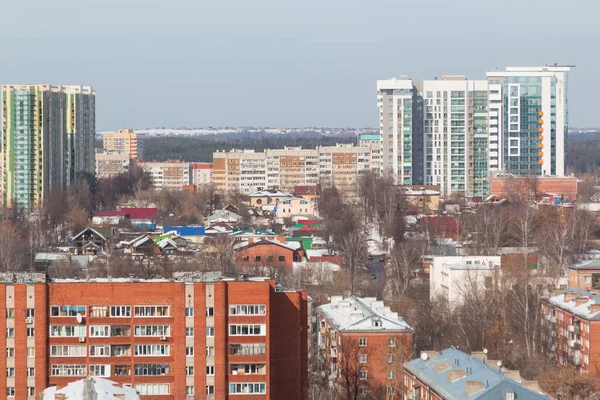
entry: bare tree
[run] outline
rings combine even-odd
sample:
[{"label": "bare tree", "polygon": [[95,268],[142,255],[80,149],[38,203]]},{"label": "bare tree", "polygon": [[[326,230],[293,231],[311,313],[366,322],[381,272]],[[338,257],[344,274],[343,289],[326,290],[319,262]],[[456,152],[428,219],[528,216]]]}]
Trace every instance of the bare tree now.
[{"label": "bare tree", "polygon": [[368,357],[374,354],[373,348],[368,346],[364,347],[359,346],[358,338],[349,336],[342,339],[339,349],[339,363],[338,361],[339,372],[338,381],[340,394],[347,400],[356,400],[365,392],[369,389],[369,380],[363,379],[362,375],[366,369],[366,363],[361,362],[361,355]]},{"label": "bare tree", "polygon": [[386,274],[387,278],[386,285],[386,289],[387,295],[391,297],[404,296],[408,293],[411,279],[415,276],[415,271],[422,269],[422,257],[424,253],[425,245],[423,242],[413,241],[404,241],[406,242],[396,243],[386,265]]},{"label": "bare tree", "polygon": [[344,262],[344,268],[350,272],[350,295],[355,294],[355,281],[357,273],[365,267],[365,256],[367,253],[365,242],[363,237],[360,233],[355,231],[356,232],[350,232],[344,236],[342,243],[341,250],[343,254]]},{"label": "bare tree", "polygon": [[0,271],[3,272],[17,271],[22,270],[27,260],[27,252],[23,245],[23,237],[20,229],[8,223],[5,222],[0,225]]}]

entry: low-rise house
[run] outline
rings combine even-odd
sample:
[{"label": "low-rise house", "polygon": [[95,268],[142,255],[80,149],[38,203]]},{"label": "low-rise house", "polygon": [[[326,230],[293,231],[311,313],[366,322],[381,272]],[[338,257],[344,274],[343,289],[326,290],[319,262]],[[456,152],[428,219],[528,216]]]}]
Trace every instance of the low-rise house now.
[{"label": "low-rise house", "polygon": [[405,363],[403,367],[403,378],[404,383],[402,390],[395,399],[420,399],[443,400],[471,399],[490,400],[551,400],[548,396],[541,392],[537,381],[527,381],[521,378],[519,371],[511,371],[503,368],[501,362],[494,360],[487,360],[485,352],[475,352],[470,355],[451,347],[440,351],[425,351],[421,353],[421,357]]},{"label": "low-rise house", "polygon": [[291,193],[289,193],[277,190],[262,190],[251,194],[250,196],[250,206],[261,210],[264,205],[275,203],[279,201],[294,197]]},{"label": "low-rise house", "polygon": [[216,222],[205,228],[205,233],[207,237],[215,236],[219,236],[223,235],[226,236],[231,234],[235,232],[234,226],[228,223],[220,222]]},{"label": "low-rise house", "polygon": [[430,296],[431,300],[441,296],[451,304],[455,304],[461,301],[464,293],[476,289],[480,289],[493,286],[501,267],[501,256],[436,256],[428,258],[429,272]]},{"label": "low-rise house", "polygon": [[316,204],[318,203],[319,196],[317,192],[317,187],[315,186],[296,186],[294,192],[294,196],[303,198],[307,200],[309,200]]},{"label": "low-rise house", "polygon": [[455,239],[459,238],[461,230],[460,219],[458,216],[425,216],[420,219],[420,225],[428,237],[435,238],[451,238]]},{"label": "low-rise house", "polygon": [[217,223],[226,223],[237,224],[243,222],[243,217],[236,213],[225,209],[215,211],[215,213],[205,219],[205,224],[211,225]]},{"label": "low-rise house", "polygon": [[74,246],[77,254],[83,254],[92,255],[107,248],[108,242],[107,238],[94,228],[87,227],[69,240],[70,244]]},{"label": "low-rise house", "polygon": [[279,240],[283,241],[282,237],[277,234],[271,230],[256,228],[248,228],[231,233],[233,234],[229,235],[233,237],[236,242],[247,240],[256,240],[260,239],[275,240]]},{"label": "low-rise house", "polygon": [[587,290],[600,290],[600,260],[596,259],[591,259],[589,260],[585,260],[579,263],[575,264],[569,266],[568,277],[568,288],[583,288]]},{"label": "low-rise house", "polygon": [[193,243],[203,243],[206,236],[205,227],[201,226],[166,226],[162,229],[164,233],[174,232],[179,236]]},{"label": "low-rise house", "polygon": [[291,271],[293,268],[293,263],[302,261],[302,245],[298,242],[286,242],[282,240],[254,239],[251,238],[247,241],[239,242],[234,246],[236,265],[243,267],[278,267],[285,268]]},{"label": "low-rise house", "polygon": [[158,208],[154,207],[122,207],[121,209],[113,210],[107,210],[95,211],[93,214],[93,224],[98,225],[108,224],[109,225],[117,225],[123,221],[130,221],[132,225],[140,227],[150,227],[155,225],[156,219],[158,212]]},{"label": "low-rise house", "polygon": [[425,214],[439,209],[440,203],[440,197],[441,193],[439,185],[408,185],[403,187],[405,196],[408,202],[414,207],[418,209],[421,213]]},{"label": "low-rise house", "polygon": [[545,352],[556,359],[558,365],[572,365],[576,367],[583,373],[600,373],[600,294],[580,288],[571,288],[564,291],[557,292],[544,298],[541,303],[542,339],[542,346]]},{"label": "low-rise house", "polygon": [[297,197],[291,197],[293,198],[284,199],[276,202],[275,213],[276,218],[287,218],[297,216],[314,216],[315,205],[312,201]]},{"label": "low-rise house", "polygon": [[331,296],[331,302],[318,307],[316,312],[318,327],[317,342],[319,350],[319,358],[329,375],[331,383],[337,386],[342,393],[348,393],[346,379],[351,381],[359,387],[359,394],[367,394],[375,398],[382,398],[399,393],[402,386],[402,363],[412,358],[414,351],[414,329],[405,322],[403,318],[384,305],[383,301],[378,301],[374,298]]},{"label": "low-rise house", "polygon": [[159,254],[160,250],[155,241],[150,234],[145,234],[128,241],[121,242],[122,246],[131,254],[136,254],[148,256]]}]

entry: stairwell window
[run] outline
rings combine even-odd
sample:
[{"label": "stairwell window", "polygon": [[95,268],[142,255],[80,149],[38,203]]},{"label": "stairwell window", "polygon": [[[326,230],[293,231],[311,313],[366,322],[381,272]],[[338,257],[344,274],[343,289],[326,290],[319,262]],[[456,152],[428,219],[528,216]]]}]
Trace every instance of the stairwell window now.
[{"label": "stairwell window", "polygon": [[[364,347],[367,346],[367,338],[359,338],[359,345],[360,347]],[[324,327],[324,322],[323,325],[322,327]]]}]

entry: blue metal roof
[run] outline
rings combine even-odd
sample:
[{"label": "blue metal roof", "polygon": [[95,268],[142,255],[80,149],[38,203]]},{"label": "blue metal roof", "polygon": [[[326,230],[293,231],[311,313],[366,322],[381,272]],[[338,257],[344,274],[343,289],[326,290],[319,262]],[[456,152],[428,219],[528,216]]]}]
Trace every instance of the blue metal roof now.
[{"label": "blue metal roof", "polygon": [[180,236],[184,237],[189,236],[205,236],[205,227],[201,226],[173,226],[169,227],[165,226],[163,229],[163,233],[176,232]]},{"label": "blue metal roof", "polygon": [[[404,368],[415,376],[444,399],[450,400],[467,399],[487,399],[492,400],[505,399],[507,393],[514,393],[514,398],[519,400],[540,399],[550,399],[550,397],[526,387],[516,380],[503,375],[499,368],[494,368],[487,365],[482,360],[451,347],[441,351],[433,357],[424,361],[419,358],[403,364]],[[483,388],[467,396],[466,381],[479,381],[485,384]],[[448,377],[450,370],[465,370],[465,375],[451,382]],[[447,363],[445,369],[439,371],[440,363]],[[435,371],[438,364],[438,372]]]}]

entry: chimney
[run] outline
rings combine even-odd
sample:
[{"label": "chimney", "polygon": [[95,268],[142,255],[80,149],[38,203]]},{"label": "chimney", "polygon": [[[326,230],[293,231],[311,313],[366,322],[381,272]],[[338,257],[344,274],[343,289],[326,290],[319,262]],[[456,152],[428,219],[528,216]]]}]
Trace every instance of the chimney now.
[{"label": "chimney", "polygon": [[589,312],[592,313],[594,313],[600,311],[600,304],[599,304],[593,303],[595,304],[591,304],[589,308],[590,308]]},{"label": "chimney", "polygon": [[475,351],[477,352],[472,352],[471,355],[472,356],[481,360],[484,360],[486,358],[486,354],[484,352],[480,351]]},{"label": "chimney", "polygon": [[442,361],[444,362],[438,362],[434,364],[434,369],[436,373],[438,373],[443,371],[452,367],[451,363],[446,361]]},{"label": "chimney", "polygon": [[576,306],[579,306],[588,302],[590,300],[586,297],[577,297],[576,300]]},{"label": "chimney", "polygon": [[537,380],[522,380],[521,383],[523,386],[534,391],[539,392],[541,391]]},{"label": "chimney", "polygon": [[504,376],[513,379],[517,381],[521,381],[522,379],[518,370],[505,370],[504,372]]},{"label": "chimney", "polygon": [[469,396],[474,393],[480,390],[485,388],[485,383],[481,381],[466,381],[466,392],[467,396]]},{"label": "chimney", "polygon": [[453,382],[465,376],[466,376],[466,374],[464,370],[460,369],[461,370],[455,369],[454,370],[450,370],[448,373],[448,380],[449,382]]},{"label": "chimney", "polygon": [[575,293],[565,293],[564,296],[564,302],[568,302],[571,301],[577,297],[577,294]]},{"label": "chimney", "polygon": [[282,243],[285,243],[285,237],[283,236],[278,236],[278,241]]},{"label": "chimney", "polygon": [[248,238],[248,244],[250,244],[254,243],[254,238]]}]

